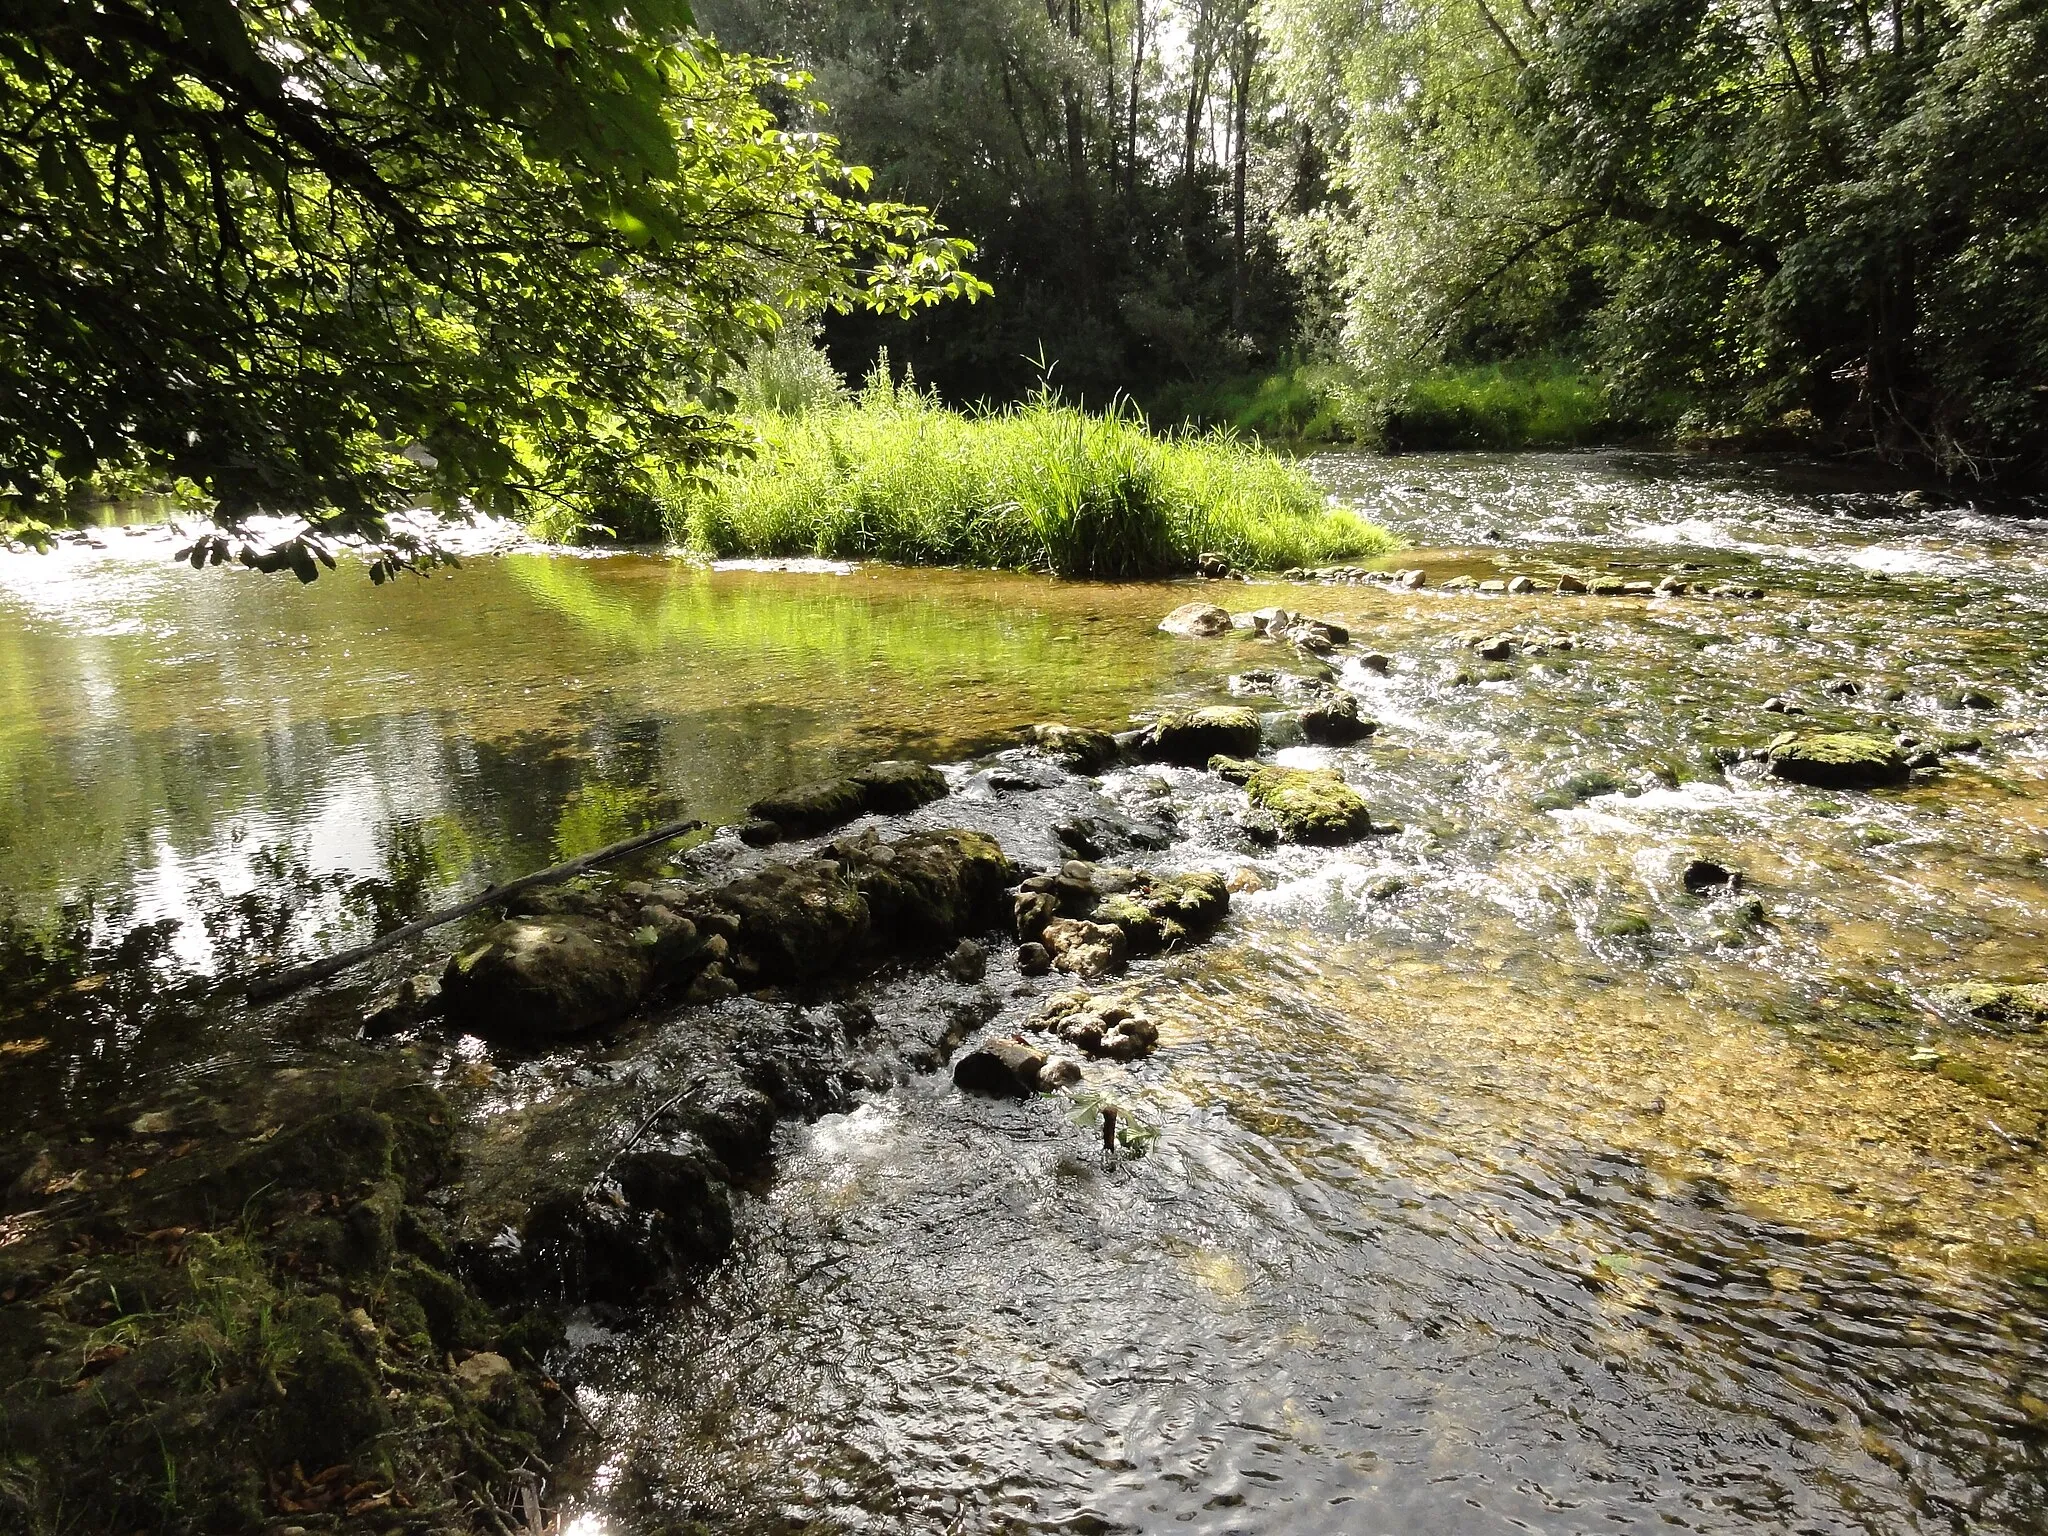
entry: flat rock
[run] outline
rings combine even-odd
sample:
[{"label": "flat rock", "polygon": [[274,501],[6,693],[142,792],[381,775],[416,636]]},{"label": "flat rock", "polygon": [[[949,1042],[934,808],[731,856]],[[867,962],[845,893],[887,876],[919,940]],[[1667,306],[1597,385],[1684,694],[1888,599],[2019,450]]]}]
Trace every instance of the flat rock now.
[{"label": "flat rock", "polygon": [[1905,758],[1890,740],[1856,732],[1798,734],[1789,731],[1773,739],[1766,750],[1767,765],[1774,776],[1795,783],[1831,789],[1855,789],[1904,784],[1910,776]]},{"label": "flat rock", "polygon": [[863,809],[871,813],[904,814],[948,795],[948,786],[944,776],[928,764],[901,760],[886,760],[870,764],[849,776],[863,791]]},{"label": "flat rock", "polygon": [[1197,601],[1182,605],[1159,622],[1158,629],[1169,633],[1206,638],[1228,633],[1232,626],[1230,612],[1215,604]]}]

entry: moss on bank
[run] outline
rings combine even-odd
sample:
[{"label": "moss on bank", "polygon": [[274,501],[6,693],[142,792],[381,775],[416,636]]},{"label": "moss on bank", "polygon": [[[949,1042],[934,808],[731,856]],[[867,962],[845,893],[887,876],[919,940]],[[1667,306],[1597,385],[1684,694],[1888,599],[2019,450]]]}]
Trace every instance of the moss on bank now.
[{"label": "moss on bank", "polygon": [[28,1533],[122,1531],[233,1533],[308,1520],[431,1532],[470,1531],[548,1436],[550,1413],[538,1356],[555,1337],[550,1323],[493,1312],[459,1281],[428,1194],[451,1174],[449,1114],[431,1089],[397,1080],[379,1089],[307,1077],[287,1093],[229,1106],[141,1114],[121,1133],[35,1146],[11,1184],[0,1301],[0,1526]]}]

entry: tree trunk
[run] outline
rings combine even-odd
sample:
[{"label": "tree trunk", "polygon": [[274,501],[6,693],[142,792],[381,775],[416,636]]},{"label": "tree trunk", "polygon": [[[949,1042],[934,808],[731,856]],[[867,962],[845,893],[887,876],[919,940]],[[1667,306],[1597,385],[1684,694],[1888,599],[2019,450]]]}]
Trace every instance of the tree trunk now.
[{"label": "tree trunk", "polygon": [[1233,270],[1232,303],[1232,328],[1238,335],[1244,332],[1248,277],[1247,264],[1246,197],[1248,154],[1249,103],[1258,44],[1258,35],[1254,17],[1248,8],[1240,18],[1237,56],[1234,69],[1234,108],[1232,128]]},{"label": "tree trunk", "polygon": [[[1084,312],[1092,309],[1096,242],[1088,184],[1084,110],[1079,82],[1070,70],[1062,81],[1062,102],[1066,128],[1069,193],[1077,228],[1079,247],[1077,266],[1079,281],[1078,304]],[[1066,22],[1069,39],[1078,45],[1081,37],[1080,0],[1068,0]]]},{"label": "tree trunk", "polygon": [[1132,60],[1127,103],[1128,119],[1125,147],[1124,171],[1125,175],[1124,197],[1128,213],[1135,219],[1136,210],[1136,169],[1138,157],[1139,107],[1142,84],[1142,69],[1147,38],[1147,21],[1144,0],[1134,0],[1134,20],[1132,38]]}]

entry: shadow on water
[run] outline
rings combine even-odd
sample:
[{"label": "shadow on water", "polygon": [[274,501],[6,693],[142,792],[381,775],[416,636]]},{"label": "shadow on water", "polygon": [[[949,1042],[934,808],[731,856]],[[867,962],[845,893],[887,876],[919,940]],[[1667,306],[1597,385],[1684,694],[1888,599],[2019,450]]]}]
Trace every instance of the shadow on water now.
[{"label": "shadow on water", "polygon": [[[1360,747],[1284,746],[1280,761],[1341,771],[1394,830],[1344,850],[1256,846],[1239,823],[1240,794],[1203,772],[1127,768],[1102,780],[1112,802],[1169,809],[1179,839],[1155,861],[1248,876],[1216,945],[1137,966],[1127,984],[1164,1032],[1150,1061],[1090,1069],[1159,1140],[1108,1165],[1050,1101],[993,1105],[926,1078],[780,1136],[777,1179],[741,1209],[741,1242],[687,1308],[580,1322],[572,1368],[591,1435],[572,1530],[582,1536],[668,1531],[1573,1531],[2032,1532],[2048,1504],[2048,1037],[1954,1015],[1933,989],[1956,978],[2038,976],[2048,947],[2048,534],[1972,507],[1925,508],[1801,469],[1613,455],[1330,457],[1316,463],[1335,493],[1406,534],[1431,586],[1103,587],[954,572],[712,572],[647,557],[504,556],[395,594],[330,580],[309,591],[80,549],[0,568],[0,878],[18,908],[7,986],[8,1084],[51,1111],[131,1094],[146,1079],[280,1059],[348,1028],[356,992],[224,1030],[211,978],[392,925],[427,904],[678,813],[725,821],[762,791],[894,752],[956,760],[1039,718],[1108,726],[1172,700],[1225,698],[1230,673],[1309,664],[1244,636],[1201,643],[1158,634],[1158,615],[1194,594],[1324,613],[1391,660],[1383,675],[1341,655],[1338,677],[1382,728]],[[1826,791],[1773,782],[1742,756],[1788,725],[1911,737],[1935,763],[1898,790]],[[575,1053],[502,1067],[455,1048],[453,1068],[501,1110],[669,1070],[656,1032],[596,1068]],[[1446,594],[1442,578],[1571,572],[1762,586],[1759,600]],[[1012,1029],[1039,998],[1001,961],[982,992],[941,978],[872,982],[861,999],[882,1015],[971,1001]],[[1740,873],[1741,890],[1688,891],[1681,871],[1701,857]],[[982,775],[946,812],[1000,821],[1003,803]]]}]

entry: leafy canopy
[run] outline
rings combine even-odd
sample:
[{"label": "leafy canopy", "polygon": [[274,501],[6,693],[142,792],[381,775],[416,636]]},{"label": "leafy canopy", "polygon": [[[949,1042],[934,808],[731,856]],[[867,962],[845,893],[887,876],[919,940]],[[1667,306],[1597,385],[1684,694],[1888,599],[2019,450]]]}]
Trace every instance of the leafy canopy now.
[{"label": "leafy canopy", "polygon": [[1621,392],[1640,401],[1672,389],[1705,403],[1711,425],[1810,424],[1846,448],[1969,474],[2041,472],[2048,462],[2048,2],[2029,0],[1498,0],[1269,0],[1285,93],[1318,109],[1318,130],[1340,148],[1336,197],[1288,226],[1290,249],[1312,287],[1337,294],[1345,349],[1371,379],[1451,362],[1553,350],[1598,357]]},{"label": "leafy canopy", "polygon": [[[598,522],[636,515],[654,462],[694,464],[731,445],[695,396],[788,315],[861,307],[894,312],[987,290],[961,267],[972,248],[943,234],[921,208],[866,200],[867,173],[841,164],[833,139],[783,130],[763,100],[803,91],[805,80],[701,37],[681,0],[14,0],[0,44],[0,474],[29,513],[73,481],[114,469],[190,480],[231,531],[258,508],[308,515],[311,537],[270,557],[309,578],[328,538],[383,541],[375,576],[421,553],[385,523],[394,508],[424,501],[515,512],[546,504]],[[194,553],[222,559],[224,537]]]}]

